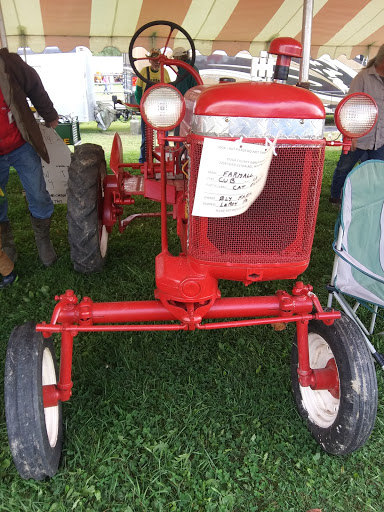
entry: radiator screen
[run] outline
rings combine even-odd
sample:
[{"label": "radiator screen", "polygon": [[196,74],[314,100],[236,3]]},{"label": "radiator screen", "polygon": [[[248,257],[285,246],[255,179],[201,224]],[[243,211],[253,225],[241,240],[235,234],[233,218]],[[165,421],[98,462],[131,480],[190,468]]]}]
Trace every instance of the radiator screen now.
[{"label": "radiator screen", "polygon": [[320,192],[324,158],[324,142],[292,144],[278,144],[276,148],[277,156],[273,156],[265,188],[261,194],[245,213],[237,216],[222,218],[195,217],[191,215],[195,193],[203,140],[202,138],[193,138],[190,148],[189,204],[188,243],[188,254],[196,259],[211,262],[248,264],[293,263],[309,259],[314,233]]}]

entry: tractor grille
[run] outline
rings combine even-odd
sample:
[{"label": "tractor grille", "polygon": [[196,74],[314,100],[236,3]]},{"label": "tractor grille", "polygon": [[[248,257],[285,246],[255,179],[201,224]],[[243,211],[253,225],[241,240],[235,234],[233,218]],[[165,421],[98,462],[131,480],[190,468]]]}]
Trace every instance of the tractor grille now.
[{"label": "tractor grille", "polygon": [[309,260],[316,220],[324,159],[324,141],[293,144],[277,144],[276,148],[277,156],[273,156],[265,188],[261,194],[246,212],[238,216],[222,218],[211,218],[191,216],[192,212],[203,141],[201,137],[194,136],[190,150],[191,164],[189,186],[189,213],[188,254],[196,259],[209,262],[240,264],[288,264]]}]

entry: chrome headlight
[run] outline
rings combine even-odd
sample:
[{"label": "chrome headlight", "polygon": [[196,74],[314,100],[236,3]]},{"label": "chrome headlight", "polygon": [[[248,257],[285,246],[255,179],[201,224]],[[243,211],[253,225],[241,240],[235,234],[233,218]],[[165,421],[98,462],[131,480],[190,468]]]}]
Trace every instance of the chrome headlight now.
[{"label": "chrome headlight", "polygon": [[335,122],[338,129],[342,134],[348,137],[353,138],[361,137],[367,134],[374,126],[376,122],[378,114],[378,109],[376,103],[371,96],[365,93],[354,93],[344,98],[338,105],[335,111]]},{"label": "chrome headlight", "polygon": [[184,116],[185,110],[185,104],[183,95],[173,86],[169,84],[158,84],[153,86],[145,92],[141,103],[140,110],[144,120],[146,122],[155,129],[160,130],[169,130],[177,126],[181,121]]}]

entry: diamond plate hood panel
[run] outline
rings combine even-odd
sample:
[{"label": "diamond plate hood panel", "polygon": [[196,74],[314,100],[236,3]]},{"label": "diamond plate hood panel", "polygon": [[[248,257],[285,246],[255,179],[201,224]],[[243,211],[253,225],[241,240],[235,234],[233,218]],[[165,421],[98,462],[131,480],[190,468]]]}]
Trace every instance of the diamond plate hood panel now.
[{"label": "diamond plate hood panel", "polygon": [[323,139],[325,119],[289,119],[269,118],[225,117],[213,116],[193,115],[192,119],[191,128],[192,133],[202,136],[219,137],[227,137],[268,138],[291,139]]}]

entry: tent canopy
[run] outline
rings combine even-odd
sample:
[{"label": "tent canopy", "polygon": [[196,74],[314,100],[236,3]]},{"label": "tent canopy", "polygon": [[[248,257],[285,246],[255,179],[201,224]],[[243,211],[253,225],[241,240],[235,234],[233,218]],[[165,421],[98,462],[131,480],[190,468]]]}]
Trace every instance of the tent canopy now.
[{"label": "tent canopy", "polygon": [[[259,55],[261,50],[268,50],[269,42],[276,36],[287,36],[301,40],[303,0],[83,0],[66,0],[62,2],[51,0],[0,0],[5,33],[9,50],[14,51],[23,46],[29,47],[36,52],[41,52],[46,46],[57,46],[63,51],[70,51],[76,46],[85,46],[95,53],[109,46],[118,48],[122,52],[127,52],[131,38],[137,29],[148,22],[165,19],[181,25],[192,37],[198,50],[206,56],[217,50],[223,50],[230,56],[244,49],[254,55]],[[359,54],[369,57],[376,55],[379,46],[384,42],[384,0],[314,0],[311,54],[313,58],[326,54],[335,57],[342,55],[353,57]],[[145,47],[160,46],[163,34],[156,32]],[[171,46],[183,46],[183,39],[177,39],[181,35],[176,33],[176,39]]]}]

